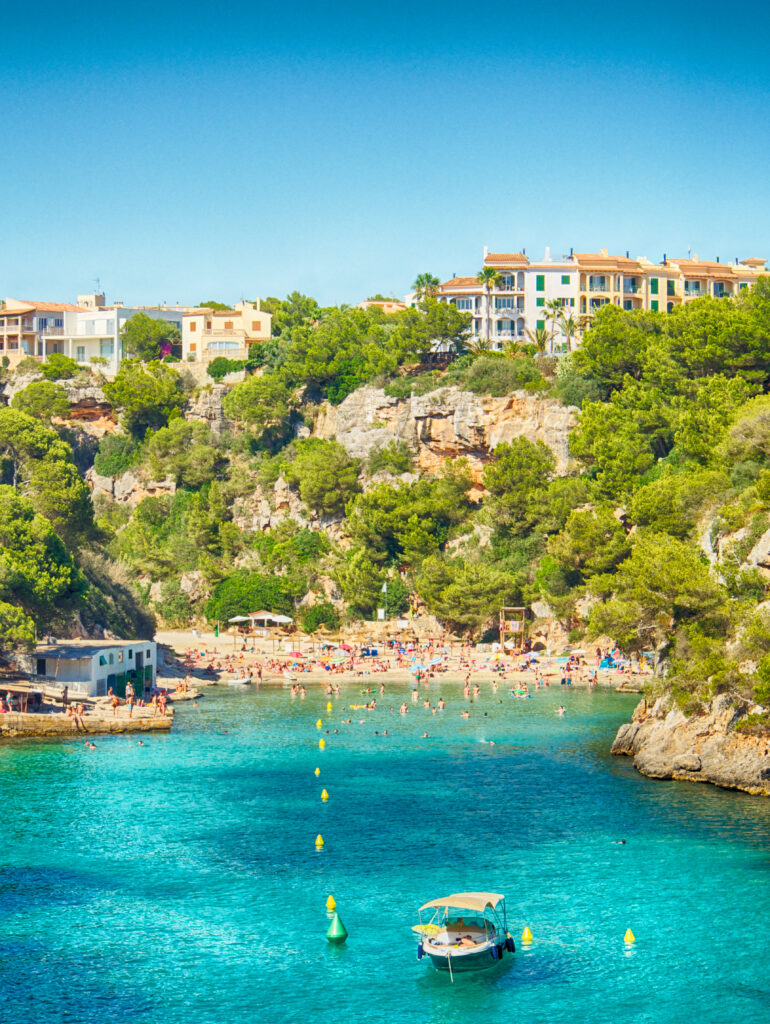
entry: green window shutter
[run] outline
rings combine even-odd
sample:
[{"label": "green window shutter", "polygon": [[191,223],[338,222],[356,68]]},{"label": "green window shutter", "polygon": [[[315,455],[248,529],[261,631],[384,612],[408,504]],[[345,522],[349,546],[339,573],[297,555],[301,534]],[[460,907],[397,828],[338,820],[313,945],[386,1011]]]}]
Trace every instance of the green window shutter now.
[{"label": "green window shutter", "polygon": [[659,290],[659,278],[652,278],[650,284],[650,288],[651,294],[657,295]]},{"label": "green window shutter", "polygon": [[675,296],[675,282],[669,279],[667,282],[667,296]]},{"label": "green window shutter", "polygon": [[536,325],[538,330],[540,330],[545,328],[545,321],[543,320],[537,320]]},{"label": "green window shutter", "polygon": [[669,313],[673,312],[673,308],[674,304],[670,302],[667,305],[667,313]]},{"label": "green window shutter", "polygon": [[545,291],[545,275],[536,275],[536,291]]},{"label": "green window shutter", "polygon": [[569,285],[570,283],[570,277],[567,273],[567,275],[562,275],[561,278],[561,284],[564,285]]},{"label": "green window shutter", "polygon": [[537,307],[543,307],[545,302],[545,301],[544,297],[539,297],[536,299],[536,303]]},{"label": "green window shutter", "polygon": [[574,308],[575,304],[575,300],[574,297],[571,297],[570,300],[570,306]]},{"label": "green window shutter", "polygon": [[658,311],[659,307],[659,302],[656,300],[652,300],[651,303],[651,310],[654,311]]}]

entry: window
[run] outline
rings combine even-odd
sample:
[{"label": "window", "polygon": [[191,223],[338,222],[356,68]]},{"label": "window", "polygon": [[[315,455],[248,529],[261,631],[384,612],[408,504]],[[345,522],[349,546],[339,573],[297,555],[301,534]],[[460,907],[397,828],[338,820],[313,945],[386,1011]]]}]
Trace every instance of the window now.
[{"label": "window", "polygon": [[189,324],[189,328],[190,332],[194,332],[193,333],[197,331],[197,323],[194,321]]},{"label": "window", "polygon": [[233,330],[234,326],[234,322],[232,321],[225,321],[224,325],[224,329],[227,330]]},{"label": "window", "polygon": [[106,656],[104,655],[100,655],[99,658],[99,665],[102,666],[106,666],[107,662]]},{"label": "window", "polygon": [[545,291],[545,275],[536,275],[536,291]]},{"label": "window", "polygon": [[668,279],[667,282],[667,296],[675,296],[675,284],[674,280]]},{"label": "window", "polygon": [[48,318],[42,317],[38,317],[38,330],[45,330],[48,326]]},{"label": "window", "polygon": [[54,321],[54,327],[61,328],[63,327],[64,321],[63,323],[63,318],[55,318]]},{"label": "window", "polygon": [[667,305],[667,313],[671,313],[673,311],[674,305],[672,302],[668,302]]},{"label": "window", "polygon": [[46,675],[46,658],[36,658],[37,663],[36,672],[37,675]]},{"label": "window", "polygon": [[537,297],[536,302],[537,307],[543,307],[545,302],[545,298],[543,297]]},{"label": "window", "polygon": [[537,320],[536,324],[537,330],[541,330],[545,328],[545,321],[543,320]]},{"label": "window", "polygon": [[[456,308],[459,310],[464,310],[469,311],[473,309],[473,300],[470,298],[458,298],[456,301]],[[497,302],[500,300],[496,300],[496,304]]]},{"label": "window", "polygon": [[570,275],[568,274],[564,274],[566,275],[561,275],[561,284],[564,285],[569,285],[570,283]]},{"label": "window", "polygon": [[76,361],[80,363],[85,362],[86,357],[85,354],[85,346],[77,346],[76,351]]},{"label": "window", "polygon": [[114,664],[114,655],[115,654],[111,653],[109,655],[109,663],[110,665]]},{"label": "window", "polygon": [[654,311],[658,311],[659,309],[659,304],[658,300],[652,300],[651,303],[651,310]]},{"label": "window", "polygon": [[130,661],[133,657],[133,653],[132,649],[128,649],[128,658]]},{"label": "window", "polygon": [[261,326],[259,321],[252,321],[251,328],[251,329],[255,331],[260,330]]},{"label": "window", "polygon": [[189,349],[191,353],[196,351],[196,343],[192,341],[189,345]]},{"label": "window", "polygon": [[659,278],[651,278],[650,283],[650,290],[651,294],[657,295],[659,291]]},{"label": "window", "polygon": [[103,358],[112,358],[114,351],[114,343],[112,339],[100,339],[100,356]]}]

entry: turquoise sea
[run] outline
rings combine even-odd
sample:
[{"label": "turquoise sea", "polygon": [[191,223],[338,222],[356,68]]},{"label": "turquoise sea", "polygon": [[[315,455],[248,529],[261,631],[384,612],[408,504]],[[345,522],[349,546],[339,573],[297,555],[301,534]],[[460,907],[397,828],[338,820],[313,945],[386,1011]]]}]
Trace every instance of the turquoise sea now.
[{"label": "turquoise sea", "polygon": [[[405,717],[396,712],[407,683],[390,687],[376,712],[352,712],[353,724],[342,726],[342,705],[358,698],[359,686],[348,686],[327,716],[325,694],[292,700],[286,690],[211,690],[197,707],[182,706],[169,736],[95,738],[96,752],[77,742],[4,743],[0,749],[0,1018],[4,1023],[95,1022],[238,1024],[244,1022],[467,1024],[490,1021],[706,1024],[765,1021],[770,1013],[767,961],[770,912],[770,801],[696,785],[648,781],[607,753],[616,728],[632,711],[635,697],[554,687],[523,701],[486,687],[466,721],[460,687],[433,683],[432,700],[442,691],[449,706],[436,716],[418,706]],[[518,951],[500,967],[454,980],[417,961],[412,926],[420,903],[455,890],[504,891]],[[351,937],[343,948],[327,946],[325,901],[332,892]],[[535,936],[528,949],[518,941],[525,924]],[[622,939],[629,926],[638,940],[629,950]],[[326,844],[318,853],[313,842],[320,831]]]}]

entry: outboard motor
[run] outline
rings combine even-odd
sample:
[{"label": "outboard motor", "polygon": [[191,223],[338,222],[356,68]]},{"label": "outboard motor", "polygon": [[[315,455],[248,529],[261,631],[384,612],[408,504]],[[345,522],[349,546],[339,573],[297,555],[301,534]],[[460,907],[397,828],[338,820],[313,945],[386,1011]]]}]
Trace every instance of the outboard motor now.
[{"label": "outboard motor", "polygon": [[423,943],[419,942],[417,949],[417,957],[418,961],[421,960],[424,954],[424,950]]}]

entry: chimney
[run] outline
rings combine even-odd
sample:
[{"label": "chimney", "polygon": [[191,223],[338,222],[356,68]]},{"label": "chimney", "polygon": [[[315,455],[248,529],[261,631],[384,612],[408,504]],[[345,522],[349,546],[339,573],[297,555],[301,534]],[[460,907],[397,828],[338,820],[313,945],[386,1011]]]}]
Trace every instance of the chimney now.
[{"label": "chimney", "polygon": [[573,258],[574,256],[574,247],[570,247],[570,258]]},{"label": "chimney", "polygon": [[546,246],[545,248],[544,257],[544,262],[551,262],[550,246]]},{"label": "chimney", "polygon": [[663,254],[663,258],[662,265],[664,265],[664,267],[667,263],[667,258],[666,253]]},{"label": "chimney", "polygon": [[488,256],[488,248],[485,244],[484,249],[484,259],[486,262],[486,260]]}]

